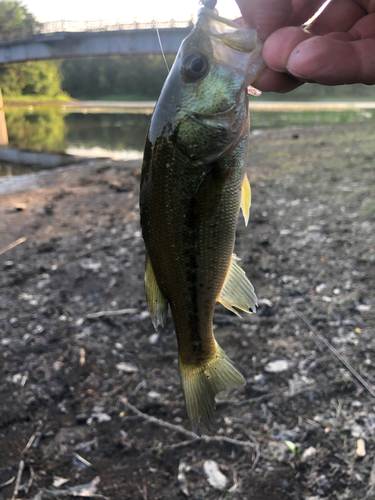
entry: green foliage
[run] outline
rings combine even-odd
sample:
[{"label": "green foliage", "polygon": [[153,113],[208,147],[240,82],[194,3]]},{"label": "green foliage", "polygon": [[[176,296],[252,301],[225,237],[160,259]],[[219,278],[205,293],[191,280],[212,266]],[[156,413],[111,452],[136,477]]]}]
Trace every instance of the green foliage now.
[{"label": "green foliage", "polygon": [[[61,93],[61,83],[60,64],[52,61],[37,61],[18,64],[7,65],[0,68],[0,88],[5,96],[28,94],[43,94],[47,96],[53,97]],[[0,31],[3,32],[30,28],[36,21],[33,15],[18,1],[0,1]]]},{"label": "green foliage", "polygon": [[8,65],[0,68],[0,86],[4,95],[8,97],[10,96],[28,94],[42,94],[50,97],[54,97],[61,93],[61,74],[57,63],[52,61],[35,61],[25,63]]},{"label": "green foliage", "polygon": [[[109,95],[113,98],[116,96],[131,95],[135,98],[145,98],[156,99],[160,93],[163,84],[167,76],[167,70],[161,55],[151,55],[116,56],[64,60],[61,69],[63,76],[63,89],[75,98],[96,99]],[[168,56],[167,59],[170,67],[175,56]]]},{"label": "green foliage", "polygon": [[33,15],[18,1],[0,1],[0,29],[2,32],[11,31],[19,29],[31,27],[36,21]]},{"label": "green foliage", "polygon": [[301,448],[299,447],[294,443],[288,440],[286,440],[285,443],[293,454],[296,455],[300,452]]},{"label": "green foliage", "polygon": [[62,92],[56,96],[52,97],[44,94],[14,94],[6,96],[4,99],[5,104],[7,104],[7,109],[9,109],[12,105],[16,105],[24,103],[34,103],[37,105],[44,101],[51,101],[52,98],[54,103],[56,101],[61,101],[61,105],[65,102],[70,102],[73,100],[66,92]]},{"label": "green foliage", "polygon": [[65,134],[66,128],[63,115],[60,111],[50,111],[36,114],[32,113],[25,114],[23,110],[12,112],[6,112],[6,119],[9,141],[10,145],[14,145],[20,148],[30,149],[42,151],[65,151],[66,147]]},{"label": "green foliage", "polygon": [[[304,84],[291,92],[283,94],[279,94],[271,92],[267,93],[263,93],[260,97],[256,98],[256,101],[313,101],[353,101],[360,100],[375,101],[375,87],[367,85],[361,84],[334,86],[324,86],[316,84]],[[250,99],[254,99],[252,96]]]}]

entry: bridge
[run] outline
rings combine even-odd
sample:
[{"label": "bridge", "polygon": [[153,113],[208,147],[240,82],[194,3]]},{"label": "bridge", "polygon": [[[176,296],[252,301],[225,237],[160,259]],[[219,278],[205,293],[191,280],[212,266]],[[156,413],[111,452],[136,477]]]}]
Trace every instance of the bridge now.
[{"label": "bridge", "polygon": [[120,19],[113,22],[100,20],[101,21],[57,21],[46,23],[36,23],[28,28],[0,33],[0,65],[11,63],[38,60],[112,55],[147,54],[160,54],[159,35],[165,53],[176,53],[182,40],[192,29],[193,21],[179,21],[140,23],[123,23]]}]

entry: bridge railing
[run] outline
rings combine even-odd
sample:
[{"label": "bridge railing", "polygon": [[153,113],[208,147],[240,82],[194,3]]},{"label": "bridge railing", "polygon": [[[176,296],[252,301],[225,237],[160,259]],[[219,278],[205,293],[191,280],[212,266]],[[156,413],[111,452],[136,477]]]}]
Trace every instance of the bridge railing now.
[{"label": "bridge railing", "polygon": [[164,22],[153,20],[149,22],[139,22],[135,20],[131,23],[125,23],[120,19],[113,21],[108,20],[86,21],[72,21],[64,20],[41,23],[36,23],[28,27],[6,32],[0,33],[0,43],[26,39],[39,34],[47,34],[59,32],[95,32],[108,31],[131,30],[178,28],[183,28],[192,26],[194,20],[184,21],[179,21],[171,20]]}]

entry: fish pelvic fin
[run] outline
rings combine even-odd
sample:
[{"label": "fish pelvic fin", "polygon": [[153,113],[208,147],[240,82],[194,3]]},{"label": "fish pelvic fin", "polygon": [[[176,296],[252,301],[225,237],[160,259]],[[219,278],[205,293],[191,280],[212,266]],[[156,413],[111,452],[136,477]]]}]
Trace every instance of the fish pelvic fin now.
[{"label": "fish pelvic fin", "polygon": [[208,359],[203,361],[199,364],[189,364],[182,362],[181,357],[179,359],[179,365],[184,396],[189,420],[193,430],[198,436],[202,436],[202,422],[209,429],[215,407],[215,395],[219,392],[231,388],[236,388],[244,386],[246,382],[243,376],[236,368],[230,359],[216,342],[216,348],[214,354]]},{"label": "fish pelvic fin", "polygon": [[218,300],[222,305],[232,312],[239,316],[239,313],[234,308],[250,313],[256,312],[257,302],[257,298],[253,287],[242,268],[237,263],[240,259],[233,253],[232,259],[228,273]]},{"label": "fish pelvic fin", "polygon": [[241,203],[240,205],[246,226],[247,226],[249,219],[250,214],[251,198],[251,188],[248,177],[246,172],[245,172],[242,184],[241,195]]},{"label": "fish pelvic fin", "polygon": [[168,309],[168,302],[162,293],[156,280],[150,259],[147,253],[146,262],[145,283],[147,300],[150,313],[153,324],[156,331],[157,331],[159,325],[164,328],[166,321]]}]

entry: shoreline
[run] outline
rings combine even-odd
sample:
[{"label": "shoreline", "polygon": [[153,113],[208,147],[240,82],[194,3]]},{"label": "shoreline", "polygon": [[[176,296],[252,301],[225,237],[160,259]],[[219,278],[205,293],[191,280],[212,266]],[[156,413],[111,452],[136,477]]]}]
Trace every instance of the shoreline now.
[{"label": "shoreline", "polygon": [[[121,113],[140,113],[151,114],[157,101],[77,101],[19,101],[5,100],[4,107],[26,107],[31,111],[36,107],[44,107],[51,106],[60,107],[62,111],[69,112],[98,113],[102,112]],[[338,111],[368,109],[375,109],[375,101],[269,101],[262,101],[258,102],[251,100],[249,102],[249,109],[255,111],[314,111]]]}]

